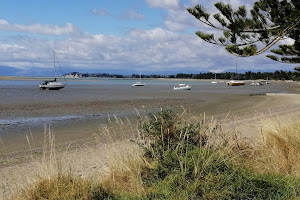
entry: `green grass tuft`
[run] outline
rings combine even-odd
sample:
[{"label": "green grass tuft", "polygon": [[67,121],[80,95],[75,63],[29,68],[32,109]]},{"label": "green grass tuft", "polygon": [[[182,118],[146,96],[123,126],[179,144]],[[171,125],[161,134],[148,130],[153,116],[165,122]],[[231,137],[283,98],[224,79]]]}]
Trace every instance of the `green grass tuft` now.
[{"label": "green grass tuft", "polygon": [[78,177],[74,177],[70,175],[61,175],[59,176],[53,177],[49,179],[44,179],[36,183],[34,187],[24,190],[23,192],[19,197],[19,199],[29,199],[27,200],[35,199],[39,200],[40,199],[53,199],[51,200],[57,199],[61,200],[82,199],[100,199],[98,200],[107,199],[115,199],[113,195],[104,190],[102,186],[98,183],[88,180],[83,179]]}]

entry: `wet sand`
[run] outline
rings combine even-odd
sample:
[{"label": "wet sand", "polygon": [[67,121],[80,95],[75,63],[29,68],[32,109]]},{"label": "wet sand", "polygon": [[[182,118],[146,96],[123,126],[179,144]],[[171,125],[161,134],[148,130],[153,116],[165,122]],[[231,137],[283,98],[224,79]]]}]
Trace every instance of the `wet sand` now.
[{"label": "wet sand", "polygon": [[84,86],[69,86],[59,91],[39,90],[33,86],[0,86],[0,136],[5,148],[0,148],[0,153],[16,153],[28,149],[26,135],[32,135],[36,142],[36,146],[41,146],[43,140],[45,127],[50,125],[56,136],[56,144],[62,144],[76,142],[89,138],[93,133],[97,133],[100,124],[107,123],[108,119],[117,116],[122,118],[127,117],[135,124],[138,113],[142,115],[160,110],[160,108],[172,108],[183,110],[182,107],[186,109],[193,115],[199,116],[204,114],[218,118],[222,118],[229,113],[233,115],[247,116],[258,112],[267,112],[273,108],[287,107],[298,104],[294,97],[283,95],[266,96],[265,93],[292,93],[299,94],[300,88],[299,83],[275,82],[270,83],[272,84],[260,86],[251,86],[249,82],[244,86],[232,87],[219,82],[217,85],[194,85],[190,91],[174,91],[171,86],[166,85],[160,86],[154,85],[142,87],[133,87],[125,85],[101,86],[92,86],[88,85]]}]

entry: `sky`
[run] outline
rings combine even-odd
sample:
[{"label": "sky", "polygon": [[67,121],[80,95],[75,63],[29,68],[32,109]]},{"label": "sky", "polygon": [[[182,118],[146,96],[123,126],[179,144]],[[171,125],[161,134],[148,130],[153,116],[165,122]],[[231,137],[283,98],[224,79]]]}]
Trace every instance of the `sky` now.
[{"label": "sky", "polygon": [[[293,70],[294,65],[280,64],[265,57],[266,53],[258,56],[245,58],[238,58],[230,54],[222,47],[207,43],[196,36],[195,32],[199,30],[211,32],[210,28],[201,23],[186,11],[187,8],[200,4],[206,7],[208,11],[212,12],[216,10],[213,5],[218,0],[74,0],[28,0],[24,1],[16,0],[1,1],[0,9],[0,75],[12,74],[17,75],[48,75],[53,67],[53,59],[52,52],[55,51],[64,74],[76,71],[82,73],[106,73],[129,74],[138,73],[153,74],[197,73],[205,71],[216,72],[235,71],[237,66],[239,72],[255,71]],[[225,0],[221,2],[237,6],[246,4],[247,8],[251,6],[256,0]]]}]

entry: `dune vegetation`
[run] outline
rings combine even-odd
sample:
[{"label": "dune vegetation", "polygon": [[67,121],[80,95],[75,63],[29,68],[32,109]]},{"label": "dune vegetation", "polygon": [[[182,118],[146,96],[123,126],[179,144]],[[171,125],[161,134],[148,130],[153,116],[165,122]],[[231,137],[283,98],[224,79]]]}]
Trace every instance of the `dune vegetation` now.
[{"label": "dune vegetation", "polygon": [[[167,109],[154,114],[139,117],[135,136],[131,139],[132,147],[130,154],[120,151],[114,155],[110,155],[109,170],[97,178],[93,177],[87,178],[78,177],[67,170],[62,170],[61,164],[52,156],[51,166],[51,175],[41,176],[33,183],[19,190],[12,199],[143,199],[281,199],[295,199],[300,198],[300,123],[299,114],[292,114],[283,116],[275,115],[267,117],[261,115],[257,123],[257,136],[255,136],[255,142],[244,139],[239,131],[233,129],[214,119],[207,120],[205,116],[199,117],[189,116],[186,112],[180,113]],[[116,126],[123,126],[119,123],[104,127],[106,134],[117,130]]]}]

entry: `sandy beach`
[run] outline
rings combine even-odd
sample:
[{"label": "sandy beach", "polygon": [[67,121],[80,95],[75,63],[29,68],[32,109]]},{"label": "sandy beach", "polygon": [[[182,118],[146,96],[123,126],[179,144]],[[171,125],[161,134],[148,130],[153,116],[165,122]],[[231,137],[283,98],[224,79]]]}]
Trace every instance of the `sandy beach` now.
[{"label": "sandy beach", "polygon": [[[12,169],[19,169],[23,165],[30,166],[27,156],[33,151],[38,152],[43,147],[45,126],[50,127],[54,134],[58,152],[67,146],[71,149],[86,148],[90,158],[89,162],[85,160],[81,163],[88,165],[93,161],[91,152],[93,148],[94,135],[99,133],[99,126],[113,120],[117,117],[125,121],[129,120],[132,126],[136,126],[137,116],[155,112],[163,108],[171,108],[181,110],[185,109],[193,115],[200,116],[205,114],[208,118],[212,117],[221,120],[229,114],[237,119],[251,119],[259,114],[278,113],[282,114],[300,111],[300,84],[295,82],[278,82],[260,86],[251,86],[249,82],[244,86],[232,87],[220,82],[216,85],[194,85],[190,91],[174,91],[170,85],[154,85],[142,87],[132,87],[127,85],[89,86],[91,85],[75,86],[71,85],[59,91],[38,90],[35,86],[0,86],[0,136],[1,140],[0,147],[0,168],[2,175]],[[118,142],[131,137],[130,130],[126,136],[126,130],[121,136],[115,133],[113,142]],[[99,159],[105,151],[101,150],[95,153]],[[28,135],[34,142],[29,148]],[[12,177],[6,176],[7,182]]]}]

